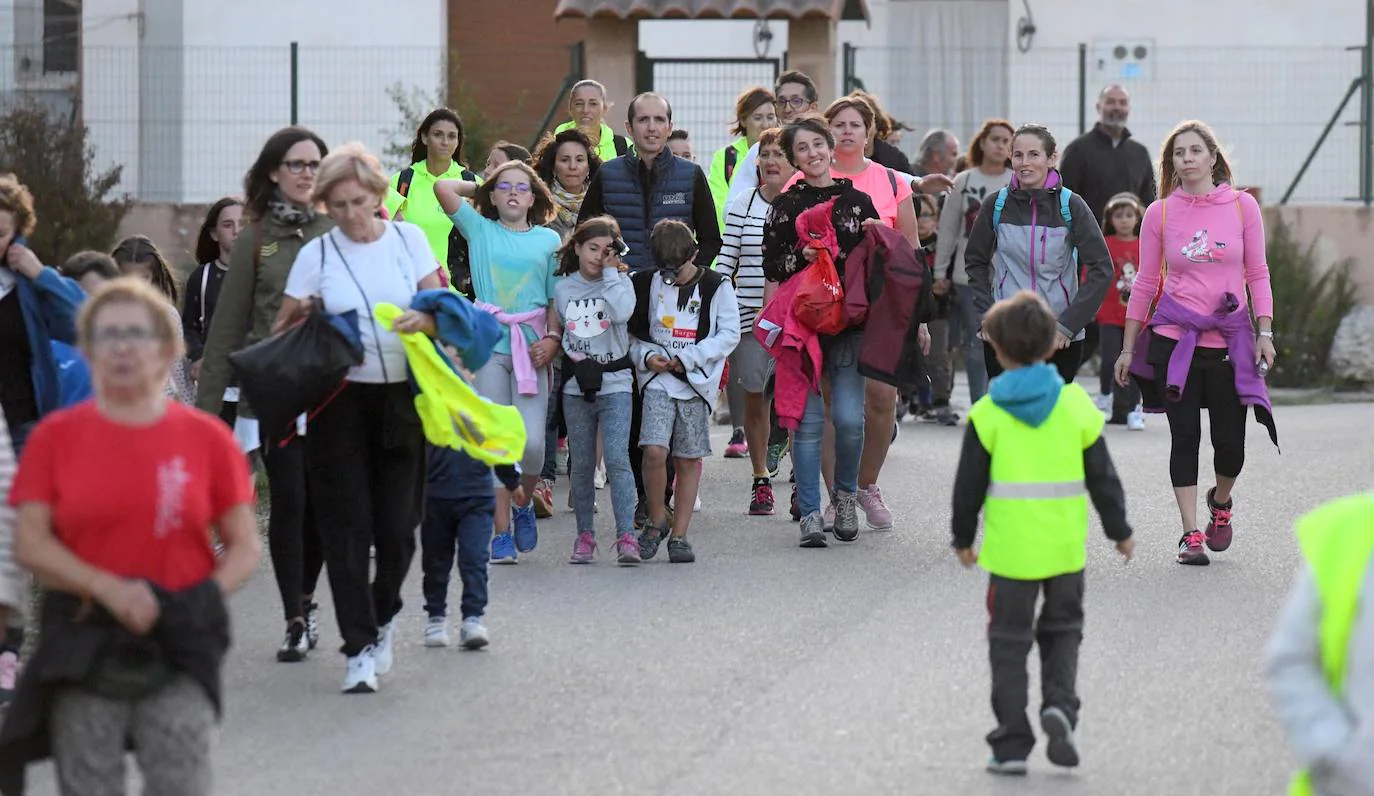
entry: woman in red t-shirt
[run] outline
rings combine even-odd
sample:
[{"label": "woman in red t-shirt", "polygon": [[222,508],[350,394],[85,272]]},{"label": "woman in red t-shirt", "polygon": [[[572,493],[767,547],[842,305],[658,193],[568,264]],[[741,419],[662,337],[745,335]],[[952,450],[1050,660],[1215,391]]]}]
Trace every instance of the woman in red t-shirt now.
[{"label": "woman in red t-shirt", "polygon": [[[16,706],[26,698],[26,684],[48,696],[35,695],[33,704],[45,714],[62,792],[83,793],[104,789],[106,780],[121,778],[126,742],[132,738],[149,791],[205,794],[209,788],[209,740],[218,712],[218,672],[229,633],[221,599],[244,583],[258,563],[260,552],[249,473],[230,431],[216,418],[168,399],[164,388],[169,371],[183,355],[183,342],[166,300],[151,286],[132,277],[104,285],[83,307],[77,323],[79,345],[89,361],[95,398],[43,418],[30,436],[9,500],[19,511],[16,545],[19,562],[46,586],[43,640],[19,683]],[[136,695],[114,696],[113,680],[135,681]],[[135,663],[109,651],[133,648],[142,652]],[[226,549],[218,560],[211,546],[214,530]],[[6,726],[3,740],[12,741],[13,730]]]}]

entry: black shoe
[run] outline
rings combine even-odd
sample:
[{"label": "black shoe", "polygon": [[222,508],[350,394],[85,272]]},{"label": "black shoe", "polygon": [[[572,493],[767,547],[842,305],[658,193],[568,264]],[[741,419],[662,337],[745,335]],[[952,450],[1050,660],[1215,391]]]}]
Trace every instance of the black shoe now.
[{"label": "black shoe", "polygon": [[801,511],[799,505],[796,486],[794,482],[791,490],[790,509],[790,515],[793,522],[799,522],[801,519]]},{"label": "black shoe", "polygon": [[652,559],[657,553],[660,546],[667,536],[670,526],[666,523],[660,527],[656,527],[650,522],[637,538],[641,559],[645,561]]},{"label": "black shoe", "polygon": [[1074,730],[1067,715],[1059,707],[1048,707],[1041,712],[1041,726],[1048,737],[1047,756],[1052,764],[1063,767],[1070,768],[1079,766],[1079,756],[1074,736]]},{"label": "black shoe", "polygon": [[309,648],[309,644],[304,623],[292,621],[288,626],[283,643],[277,654],[277,661],[282,662],[301,662],[306,660]]},{"label": "black shoe", "polygon": [[693,563],[695,560],[695,555],[689,542],[684,538],[673,537],[669,539],[667,544],[670,563]]}]

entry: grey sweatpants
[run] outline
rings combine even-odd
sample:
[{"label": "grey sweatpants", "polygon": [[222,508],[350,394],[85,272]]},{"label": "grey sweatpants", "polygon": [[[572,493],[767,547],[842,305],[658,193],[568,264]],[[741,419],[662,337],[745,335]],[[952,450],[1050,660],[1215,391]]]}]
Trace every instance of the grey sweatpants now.
[{"label": "grey sweatpants", "polygon": [[542,471],[544,462],[545,432],[549,402],[550,376],[548,368],[536,368],[538,391],[537,395],[523,395],[519,393],[511,355],[494,353],[489,360],[475,375],[475,387],[478,393],[497,404],[513,406],[518,410],[527,429],[527,440],[520,466],[522,474],[535,477]]},{"label": "grey sweatpants", "polygon": [[211,792],[211,747],[216,718],[213,704],[203,688],[188,676],[180,675],[152,697],[137,701],[117,700],[99,696],[78,688],[65,688],[55,695],[50,718],[50,733],[60,792],[65,796],[123,796],[126,792],[125,755],[126,738],[131,741],[144,784],[144,796],[203,796]]}]

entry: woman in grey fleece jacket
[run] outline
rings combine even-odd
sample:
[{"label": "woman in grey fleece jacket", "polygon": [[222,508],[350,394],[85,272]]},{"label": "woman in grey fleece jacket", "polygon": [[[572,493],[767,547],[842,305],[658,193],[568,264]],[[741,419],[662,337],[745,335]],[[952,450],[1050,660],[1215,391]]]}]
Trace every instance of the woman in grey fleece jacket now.
[{"label": "woman in grey fleece jacket", "polygon": [[[1309,788],[1301,784],[1288,792],[1294,796],[1374,796],[1374,556],[1368,553],[1370,535],[1374,533],[1374,493],[1346,498],[1323,506],[1299,522],[1299,536],[1306,556],[1313,557],[1314,546],[1308,532],[1335,529],[1341,537],[1333,543],[1335,557],[1357,567],[1363,554],[1363,571],[1349,632],[1342,689],[1332,688],[1325,669],[1322,646],[1324,607],[1314,563],[1306,563],[1293,588],[1267,649],[1266,671],[1269,693],[1290,745],[1300,764],[1306,767]],[[1324,561],[1319,552],[1313,561]]]}]

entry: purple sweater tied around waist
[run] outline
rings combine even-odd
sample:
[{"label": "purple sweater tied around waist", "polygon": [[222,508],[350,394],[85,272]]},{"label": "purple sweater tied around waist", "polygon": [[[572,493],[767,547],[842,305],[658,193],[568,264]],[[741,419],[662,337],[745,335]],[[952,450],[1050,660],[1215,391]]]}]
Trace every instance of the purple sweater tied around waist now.
[{"label": "purple sweater tied around waist", "polygon": [[[1266,384],[1254,365],[1256,353],[1255,337],[1248,310],[1233,293],[1224,293],[1216,311],[1209,315],[1200,314],[1183,306],[1167,293],[1162,295],[1148,324],[1136,341],[1130,371],[1141,386],[1146,412],[1163,412],[1164,401],[1178,401],[1182,397],[1200,334],[1205,331],[1217,331],[1223,336],[1234,371],[1236,391],[1243,406],[1254,407],[1257,420],[1267,427],[1272,442],[1277,446],[1277,434]],[[1156,366],[1147,361],[1151,326],[1175,326],[1184,331],[1169,359],[1163,379],[1157,377]]]}]

